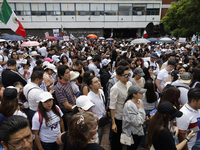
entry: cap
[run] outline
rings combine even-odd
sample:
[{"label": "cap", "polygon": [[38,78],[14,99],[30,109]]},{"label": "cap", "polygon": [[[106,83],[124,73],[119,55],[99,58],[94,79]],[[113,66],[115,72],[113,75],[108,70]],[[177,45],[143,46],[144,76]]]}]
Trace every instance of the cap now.
[{"label": "cap", "polygon": [[66,48],[66,46],[62,46],[61,48],[62,50]]},{"label": "cap", "polygon": [[39,96],[39,98],[40,102],[44,102],[50,99],[54,99],[51,93],[47,92],[42,92]]},{"label": "cap", "polygon": [[18,92],[19,90],[13,86],[10,86],[6,87],[6,88],[3,93],[3,98],[6,100],[11,100],[17,98]]},{"label": "cap", "polygon": [[31,56],[35,56],[39,55],[36,51],[32,51],[30,54]]},{"label": "cap", "polygon": [[48,63],[45,69],[50,69],[54,71],[56,74],[57,72],[57,70],[55,65]]},{"label": "cap", "polygon": [[54,63],[59,63],[60,61],[60,59],[54,59]]},{"label": "cap", "polygon": [[192,78],[192,74],[188,72],[186,72],[180,75],[180,82],[182,83],[186,83],[186,84],[190,83]]},{"label": "cap", "polygon": [[171,103],[172,102],[166,101],[164,101],[160,103],[157,109],[158,109],[158,113],[159,112],[162,114],[171,115],[175,117],[181,117],[183,113],[181,111],[177,110],[176,106]]},{"label": "cap", "polygon": [[24,52],[20,50],[18,50],[17,53],[19,54],[23,54]]},{"label": "cap", "polygon": [[109,59],[103,59],[102,64],[102,66],[106,66],[112,61]]},{"label": "cap", "polygon": [[21,65],[30,65],[30,61],[26,60],[28,59],[24,59],[21,61]]},{"label": "cap", "polygon": [[122,52],[122,50],[118,49],[116,49],[116,52]]},{"label": "cap", "polygon": [[163,64],[163,60],[162,59],[158,59],[157,62],[157,63],[162,64]]},{"label": "cap", "polygon": [[52,58],[54,60],[59,58],[59,56],[55,55],[53,55]]},{"label": "cap", "polygon": [[144,93],[148,90],[146,89],[141,88],[139,85],[133,85],[129,87],[128,92],[128,97],[133,94],[142,93]]},{"label": "cap", "polygon": [[93,59],[90,55],[87,59],[88,60],[92,60]]},{"label": "cap", "polygon": [[52,62],[54,61],[50,58],[48,57],[44,59],[46,60],[44,61]]},{"label": "cap", "polygon": [[9,50],[8,49],[4,49],[4,52],[8,54],[9,54]]},{"label": "cap", "polygon": [[24,53],[22,57],[24,58],[22,59],[25,59],[30,56],[26,53]]},{"label": "cap", "polygon": [[91,100],[87,97],[89,96],[82,95],[80,96],[76,99],[76,106],[81,108],[86,111],[92,107],[93,106],[95,105],[90,101]]},{"label": "cap", "polygon": [[167,64],[168,65],[176,66],[176,61],[174,60],[169,60]]},{"label": "cap", "polygon": [[14,66],[16,63],[17,62],[13,59],[9,59],[7,62],[7,65],[10,66]]},{"label": "cap", "polygon": [[71,81],[79,77],[80,73],[76,71],[70,71],[70,81]]},{"label": "cap", "polygon": [[158,57],[157,54],[158,53],[152,52],[150,57],[157,59],[156,58]]},{"label": "cap", "polygon": [[145,75],[143,71],[140,67],[136,67],[138,68],[135,68],[134,73],[140,76],[144,76]]}]

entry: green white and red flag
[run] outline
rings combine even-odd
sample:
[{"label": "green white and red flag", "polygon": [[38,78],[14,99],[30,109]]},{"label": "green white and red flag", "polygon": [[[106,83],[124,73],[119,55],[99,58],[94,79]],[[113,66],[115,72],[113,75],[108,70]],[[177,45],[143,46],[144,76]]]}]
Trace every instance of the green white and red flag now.
[{"label": "green white and red flag", "polygon": [[142,35],[143,38],[149,37],[148,36],[146,31],[145,29]]},{"label": "green white and red flag", "polygon": [[61,24],[61,28],[62,36],[65,36],[63,26]]},{"label": "green white and red flag", "polygon": [[10,6],[7,2],[8,1],[4,0],[3,1],[1,8],[0,15],[0,20],[6,25],[12,29],[10,30],[12,30],[16,33],[25,38],[26,34],[26,32],[24,28],[18,19],[16,15]]}]

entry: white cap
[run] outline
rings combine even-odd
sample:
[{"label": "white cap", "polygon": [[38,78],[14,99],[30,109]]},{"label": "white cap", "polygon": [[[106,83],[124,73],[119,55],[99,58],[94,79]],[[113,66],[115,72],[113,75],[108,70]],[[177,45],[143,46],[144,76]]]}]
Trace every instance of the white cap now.
[{"label": "white cap", "polygon": [[112,61],[108,59],[107,59],[103,59],[102,64],[102,66],[106,66]]},{"label": "white cap", "polygon": [[184,50],[184,47],[181,47],[181,50]]},{"label": "white cap", "polygon": [[76,71],[70,71],[70,81],[71,81],[79,77],[80,73]]},{"label": "white cap", "polygon": [[122,52],[122,50],[118,49],[116,49],[116,52]]},{"label": "white cap", "polygon": [[61,50],[62,48],[62,51],[65,47],[66,49],[66,46],[62,46]]},{"label": "white cap", "polygon": [[36,51],[32,51],[30,55],[31,56],[35,56],[39,55]]},{"label": "white cap", "polygon": [[44,102],[50,99],[54,99],[51,93],[47,92],[42,92],[39,96],[39,100],[42,102]]},{"label": "white cap", "polygon": [[59,58],[59,56],[55,55],[53,55],[52,58],[54,60]]},{"label": "white cap", "polygon": [[53,70],[56,74],[57,72],[57,70],[55,65],[49,63],[49,65],[48,63],[45,69],[48,69],[46,68]]},{"label": "white cap", "polygon": [[60,59],[54,59],[54,63],[59,63],[60,61]]},{"label": "white cap", "polygon": [[90,55],[87,59],[88,60],[92,60],[93,59]]},{"label": "white cap", "polygon": [[88,96],[82,95],[80,96],[76,99],[76,106],[81,108],[86,111],[92,107],[93,106],[95,105],[89,100]]}]

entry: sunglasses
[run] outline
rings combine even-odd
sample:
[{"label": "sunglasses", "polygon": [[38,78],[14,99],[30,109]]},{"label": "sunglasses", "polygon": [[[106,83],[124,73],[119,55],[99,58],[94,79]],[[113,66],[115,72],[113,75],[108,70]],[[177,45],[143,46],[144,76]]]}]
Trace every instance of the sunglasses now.
[{"label": "sunglasses", "polygon": [[132,74],[128,73],[130,74],[121,75],[124,76],[126,78],[127,78]]}]

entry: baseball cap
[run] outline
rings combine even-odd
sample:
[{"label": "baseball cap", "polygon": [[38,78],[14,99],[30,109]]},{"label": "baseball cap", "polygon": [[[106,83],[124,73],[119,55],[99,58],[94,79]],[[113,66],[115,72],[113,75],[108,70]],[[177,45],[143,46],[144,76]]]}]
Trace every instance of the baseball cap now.
[{"label": "baseball cap", "polygon": [[60,59],[54,59],[54,63],[59,63],[60,61]]},{"label": "baseball cap", "polygon": [[192,74],[188,72],[186,72],[180,75],[180,82],[182,83],[186,83],[186,84],[190,83],[192,78]]},{"label": "baseball cap", "polygon": [[40,102],[44,102],[50,99],[54,99],[51,93],[47,92],[42,92],[39,96],[39,98]]},{"label": "baseball cap", "polygon": [[66,46],[62,46],[61,49],[64,50],[62,49],[66,48]]},{"label": "baseball cap", "polygon": [[9,54],[9,50],[8,49],[4,49],[4,52],[8,54]]},{"label": "baseball cap", "polygon": [[129,87],[128,92],[128,97],[133,94],[142,93],[144,93],[148,90],[146,89],[141,88],[139,85],[131,85],[133,86]]},{"label": "baseball cap", "polygon": [[52,62],[54,61],[50,58],[48,57],[44,59],[46,60],[44,61]]},{"label": "baseball cap", "polygon": [[76,106],[81,108],[86,111],[92,107],[93,106],[95,105],[90,101],[91,100],[87,97],[89,96],[82,95],[80,96],[76,99]]},{"label": "baseball cap", "polygon": [[6,87],[6,88],[3,93],[3,98],[6,100],[11,100],[16,98],[18,94],[18,92],[19,90],[13,86],[10,86]]},{"label": "baseball cap", "polygon": [[176,106],[172,104],[172,103],[168,101],[163,101],[165,102],[161,102],[158,107],[157,109],[159,113],[160,112],[162,114],[171,115],[175,117],[181,117],[183,114],[181,111],[177,110]]},{"label": "baseball cap", "polygon": [[48,69],[46,68],[53,70],[56,74],[57,72],[57,70],[55,65],[49,63],[49,65],[48,63],[45,69]]},{"label": "baseball cap", "polygon": [[140,76],[144,76],[145,75],[143,71],[140,67],[136,67],[138,68],[135,68],[134,73]]},{"label": "baseball cap", "polygon": [[157,62],[159,64],[163,64],[163,60],[162,59],[158,59]]},{"label": "baseball cap", "polygon": [[90,55],[87,59],[88,60],[92,60],[93,59]]},{"label": "baseball cap", "polygon": [[107,59],[103,59],[102,64],[102,66],[106,66],[112,61],[108,59]]},{"label": "baseball cap", "polygon": [[156,58],[158,57],[157,54],[158,53],[152,52],[150,57],[157,59]]},{"label": "baseball cap", "polygon": [[168,65],[176,66],[176,61],[174,60],[169,60],[167,64]]}]

